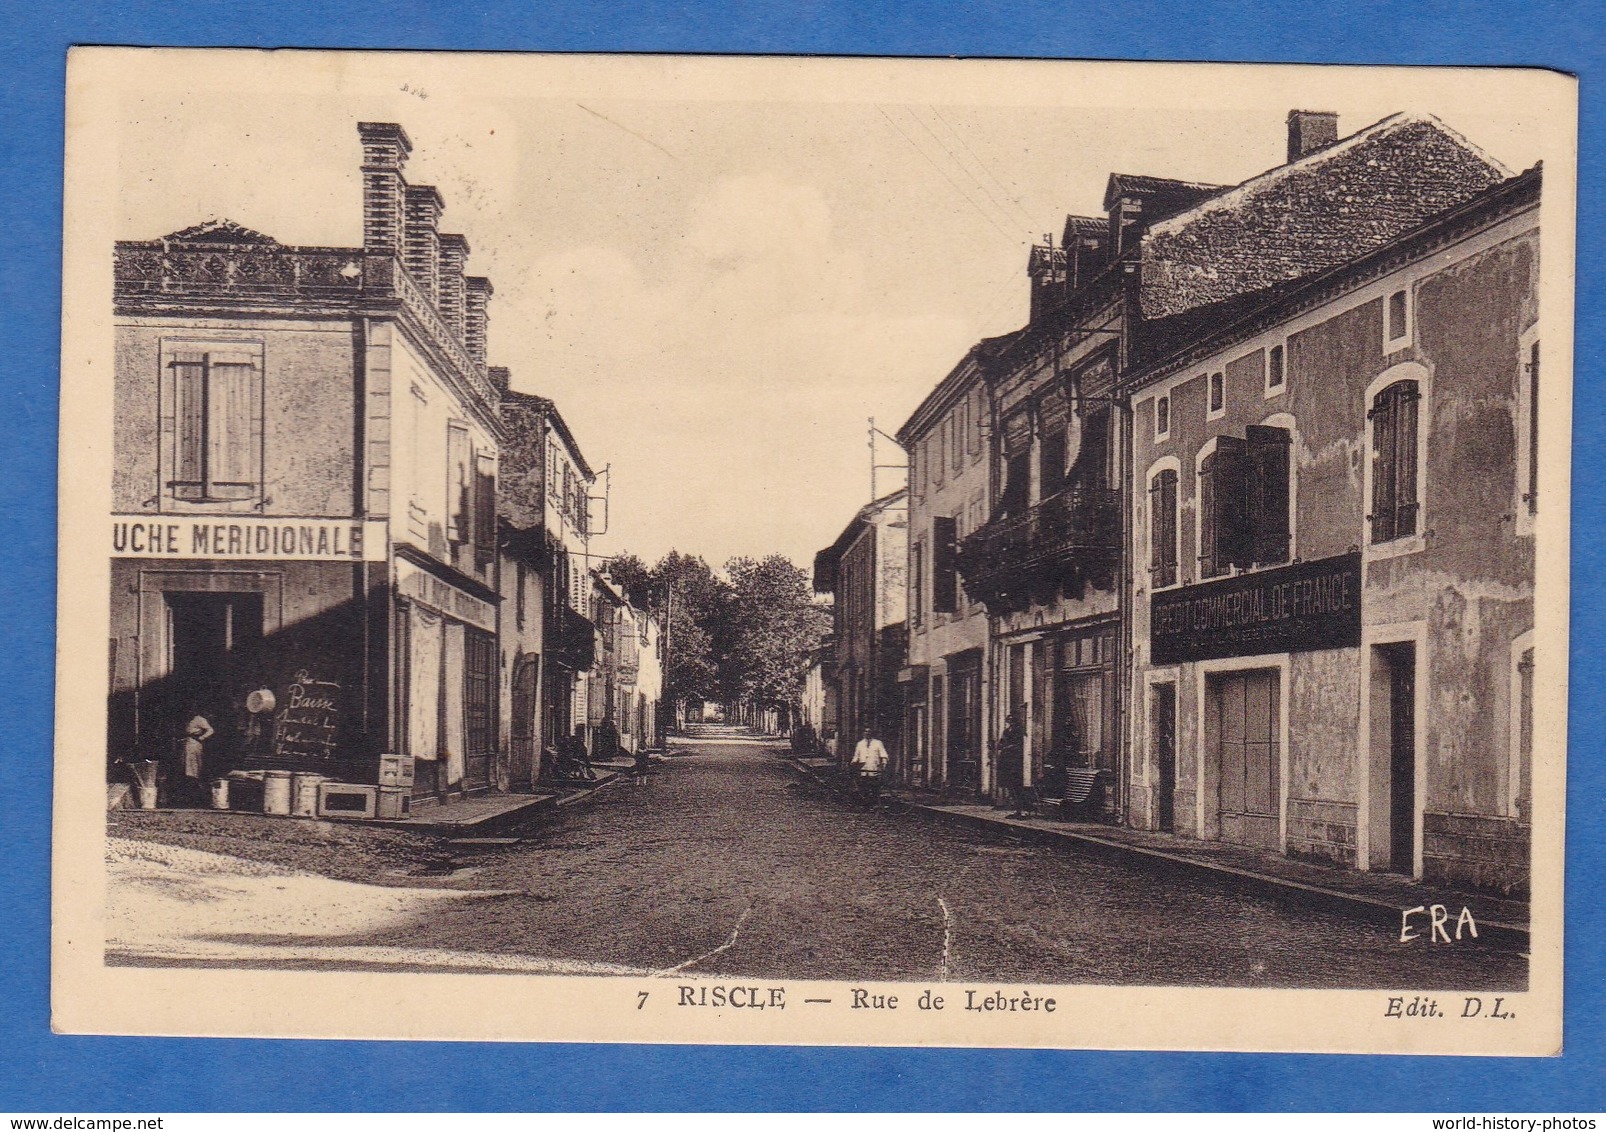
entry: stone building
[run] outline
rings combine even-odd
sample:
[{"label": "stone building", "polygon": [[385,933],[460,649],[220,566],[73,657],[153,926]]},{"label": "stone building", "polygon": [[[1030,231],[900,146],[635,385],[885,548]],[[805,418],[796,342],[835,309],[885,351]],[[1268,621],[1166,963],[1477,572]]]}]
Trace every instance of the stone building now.
[{"label": "stone building", "polygon": [[[1539,169],[1511,178],[1428,120],[1393,119],[1332,148],[1337,161],[1378,147],[1407,157],[1406,137],[1428,146],[1439,208],[1421,222],[1400,211],[1388,217],[1400,230],[1373,250],[1292,282],[1278,249],[1307,264],[1329,257],[1326,225],[1307,257],[1298,231],[1265,218],[1265,190],[1304,197],[1274,175],[1173,220],[1152,235],[1159,258],[1194,240],[1224,267],[1207,282],[1170,264],[1150,286],[1146,260],[1142,303],[1155,317],[1125,381],[1132,403],[1129,551],[1132,562],[1132,775],[1132,824],[1363,868],[1521,891],[1527,886],[1533,678],[1534,519],[1537,497]],[[1253,257],[1232,254],[1256,241],[1244,209],[1282,241]],[[1256,289],[1223,316],[1221,278]],[[1322,170],[1308,159],[1291,166],[1309,180]],[[1367,178],[1375,154],[1353,172]]]},{"label": "stone building", "polygon": [[499,780],[496,485],[503,427],[485,357],[488,280],[465,274],[467,241],[438,229],[443,202],[434,188],[404,181],[410,141],[394,123],[362,123],[362,245],[349,247],[291,247],[227,221],[208,222],[155,240],[117,242],[114,263],[115,364],[109,754],[114,760],[171,758],[181,724],[199,713],[212,723],[205,774],[248,768],[320,772],[358,784],[378,784],[381,754],[405,753],[418,759],[414,797],[435,800],[495,786]]},{"label": "stone building", "polygon": [[[901,488],[862,507],[831,546],[817,552],[814,564],[814,591],[833,595],[833,637],[836,649],[834,683],[839,733],[837,755],[844,762],[865,730],[874,731],[897,759],[902,708],[897,679],[906,654],[908,524],[907,491]],[[902,767],[895,765],[892,772],[902,774]]]}]

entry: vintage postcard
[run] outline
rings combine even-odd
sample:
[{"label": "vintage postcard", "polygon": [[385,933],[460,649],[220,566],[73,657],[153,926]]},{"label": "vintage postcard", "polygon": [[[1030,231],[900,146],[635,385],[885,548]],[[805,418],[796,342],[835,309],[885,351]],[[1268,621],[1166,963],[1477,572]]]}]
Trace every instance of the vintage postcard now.
[{"label": "vintage postcard", "polygon": [[1549,71],[937,60],[560,56],[85,48],[69,58],[52,1014],[60,1032],[421,1039],[921,1045],[1536,1055],[1560,1051],[1576,83]]}]

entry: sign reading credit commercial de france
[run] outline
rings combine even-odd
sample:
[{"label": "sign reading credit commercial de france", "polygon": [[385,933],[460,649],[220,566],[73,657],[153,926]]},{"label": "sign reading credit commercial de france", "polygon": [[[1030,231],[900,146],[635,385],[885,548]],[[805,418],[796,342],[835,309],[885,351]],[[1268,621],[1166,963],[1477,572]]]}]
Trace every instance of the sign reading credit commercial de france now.
[{"label": "sign reading credit commercial de france", "polygon": [[362,561],[384,561],[386,546],[384,522],[298,518],[223,516],[122,516],[112,516],[110,550],[113,557],[126,558]]},{"label": "sign reading credit commercial de france", "polygon": [[1244,574],[1151,595],[1151,662],[1157,665],[1232,657],[1350,647],[1360,645],[1361,570],[1359,553]]}]

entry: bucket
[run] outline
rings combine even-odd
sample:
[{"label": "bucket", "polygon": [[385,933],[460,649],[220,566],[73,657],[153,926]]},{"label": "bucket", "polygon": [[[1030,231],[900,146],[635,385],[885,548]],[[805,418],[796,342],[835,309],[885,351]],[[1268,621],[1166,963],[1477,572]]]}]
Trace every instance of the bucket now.
[{"label": "bucket", "polygon": [[215,810],[228,810],[230,806],[230,796],[229,789],[231,781],[227,778],[220,778],[211,781],[211,807]]},{"label": "bucket", "polygon": [[281,770],[270,770],[264,774],[263,813],[288,816],[291,812],[292,793],[292,772]]},{"label": "bucket", "polygon": [[128,764],[135,782],[139,808],[143,810],[155,810],[158,805],[158,762],[154,760],[141,760]]},{"label": "bucket", "polygon": [[317,817],[319,785],[327,779],[325,775],[311,773],[297,773],[292,776],[290,812],[295,816],[302,817]]}]

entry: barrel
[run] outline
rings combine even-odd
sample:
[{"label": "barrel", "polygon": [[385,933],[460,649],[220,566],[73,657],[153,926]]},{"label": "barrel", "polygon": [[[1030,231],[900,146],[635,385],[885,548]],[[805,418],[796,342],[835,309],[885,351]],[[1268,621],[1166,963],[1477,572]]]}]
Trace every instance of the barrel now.
[{"label": "barrel", "polygon": [[313,773],[297,773],[292,776],[290,813],[299,817],[313,817],[317,816],[319,785],[326,780],[326,776]]},{"label": "barrel", "polygon": [[268,814],[287,815],[291,813],[292,791],[292,776],[289,771],[279,770],[270,770],[264,774],[263,812]]},{"label": "barrel", "polygon": [[229,778],[218,778],[211,781],[211,808],[215,810],[226,810],[230,809]]}]

